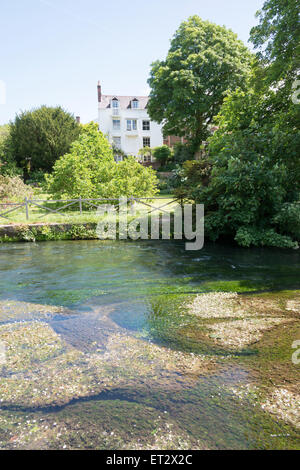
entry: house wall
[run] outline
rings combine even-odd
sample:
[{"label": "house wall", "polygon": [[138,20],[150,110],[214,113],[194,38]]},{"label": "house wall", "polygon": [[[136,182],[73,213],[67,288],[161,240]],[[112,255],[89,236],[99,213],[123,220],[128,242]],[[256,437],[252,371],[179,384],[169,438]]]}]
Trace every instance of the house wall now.
[{"label": "house wall", "polygon": [[[106,135],[111,143],[113,142],[113,137],[121,137],[121,149],[128,154],[138,156],[139,149],[143,148],[143,137],[150,137],[150,146],[154,147],[163,145],[162,126],[152,121],[150,121],[150,131],[143,131],[142,126],[142,120],[150,120],[147,112],[146,109],[119,109],[119,116],[114,116],[112,108],[108,108],[104,109],[99,107],[98,111],[99,127],[101,131]],[[137,119],[137,130],[127,131],[127,119]],[[120,119],[120,130],[113,129],[113,119]]]}]

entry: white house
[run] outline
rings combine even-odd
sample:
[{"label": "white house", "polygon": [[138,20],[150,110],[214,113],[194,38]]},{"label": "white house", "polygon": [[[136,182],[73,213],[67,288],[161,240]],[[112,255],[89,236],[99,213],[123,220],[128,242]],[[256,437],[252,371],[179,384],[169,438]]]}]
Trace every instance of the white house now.
[{"label": "white house", "polygon": [[[131,96],[103,95],[101,89],[100,83],[98,81],[98,114],[99,128],[108,138],[110,142],[121,149],[127,154],[137,156],[140,149],[144,147],[155,147],[163,145],[162,126],[150,120],[147,110],[148,96]],[[151,161],[151,156],[145,157],[144,161]]]}]

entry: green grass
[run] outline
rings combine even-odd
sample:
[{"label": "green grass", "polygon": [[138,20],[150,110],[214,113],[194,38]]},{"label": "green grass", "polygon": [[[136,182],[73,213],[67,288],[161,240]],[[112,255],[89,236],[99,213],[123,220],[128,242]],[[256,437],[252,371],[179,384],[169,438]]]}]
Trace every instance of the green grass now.
[{"label": "green grass", "polygon": [[[29,209],[29,218],[27,221],[26,216],[25,207],[22,207],[14,211],[6,216],[7,218],[0,217],[0,225],[17,224],[50,223],[97,223],[99,220],[99,216],[97,216],[97,209],[94,207],[84,207],[81,214],[79,208],[79,203],[74,204],[74,205],[63,210],[61,214],[57,213],[52,213],[46,209],[30,204]],[[34,200],[44,207],[48,207],[54,210],[58,210],[69,202],[53,203],[49,202],[50,196],[45,193],[39,193],[34,196]],[[160,197],[153,198],[153,201],[144,201],[155,207],[160,207],[172,202],[173,198],[172,196],[162,196]],[[142,204],[137,204],[136,208],[140,215],[145,214],[152,209]],[[170,204],[163,209],[170,213],[174,207],[174,204]],[[0,213],[5,211],[5,209],[0,208]],[[42,200],[46,202],[39,202]]]}]

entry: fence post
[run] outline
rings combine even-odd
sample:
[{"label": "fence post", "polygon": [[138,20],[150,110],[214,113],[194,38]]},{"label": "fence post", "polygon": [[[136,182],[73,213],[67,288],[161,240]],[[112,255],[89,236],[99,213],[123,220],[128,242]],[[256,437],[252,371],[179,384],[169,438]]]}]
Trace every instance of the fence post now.
[{"label": "fence post", "polygon": [[26,220],[29,220],[29,213],[28,200],[26,196],[25,198],[25,202],[26,216]]},{"label": "fence post", "polygon": [[82,199],[80,195],[79,200],[80,215],[81,213],[82,215]]}]

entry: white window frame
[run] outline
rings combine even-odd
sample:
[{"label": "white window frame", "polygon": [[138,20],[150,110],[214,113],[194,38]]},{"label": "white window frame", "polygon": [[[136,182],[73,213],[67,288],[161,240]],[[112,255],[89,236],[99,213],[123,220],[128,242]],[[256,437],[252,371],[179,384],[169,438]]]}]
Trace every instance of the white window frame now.
[{"label": "white window frame", "polygon": [[137,120],[138,119],[127,119],[126,122],[126,131],[130,132],[132,131],[136,131],[138,127]]},{"label": "white window frame", "polygon": [[[112,124],[113,122],[113,130],[115,130],[116,131],[121,129],[121,120],[119,119],[113,119]],[[117,123],[119,123],[117,127],[115,127],[115,123],[119,122]]]},{"label": "white window frame", "polygon": [[[151,127],[150,121],[149,119],[145,120],[145,118],[142,123],[142,127],[143,131],[150,131],[150,125]],[[146,126],[145,126],[146,128],[144,128],[144,124],[146,124]]]},{"label": "white window frame", "polygon": [[117,109],[115,108],[119,108],[119,100],[117,98],[113,98],[111,101],[112,108]]},{"label": "white window frame", "polygon": [[133,99],[131,103],[132,109],[139,109],[139,100],[137,99]]},{"label": "white window frame", "polygon": [[[152,148],[151,147],[151,137],[147,136],[145,137],[143,137],[143,148],[148,147]],[[149,140],[149,145],[147,144],[146,146],[145,143],[145,139],[148,139]]]},{"label": "white window frame", "polygon": [[[121,149],[121,136],[113,136],[113,142],[115,146],[116,147],[120,149]],[[117,139],[118,139],[118,144],[114,141]]]}]

